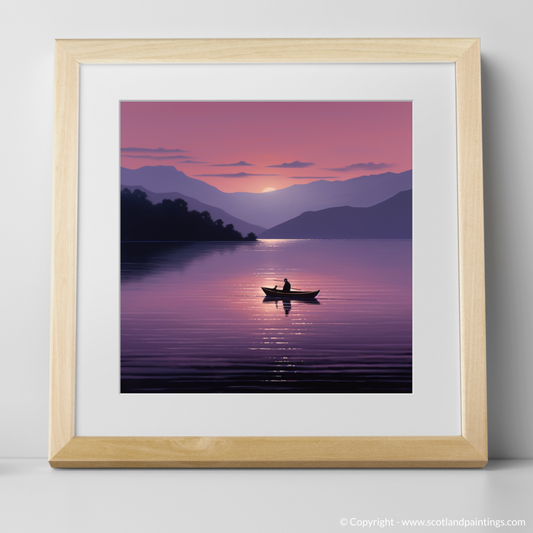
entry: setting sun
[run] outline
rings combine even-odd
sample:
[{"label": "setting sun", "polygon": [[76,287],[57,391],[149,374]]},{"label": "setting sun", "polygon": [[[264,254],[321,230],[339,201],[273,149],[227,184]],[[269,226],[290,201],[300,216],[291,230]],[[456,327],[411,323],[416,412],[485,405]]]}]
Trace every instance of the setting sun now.
[{"label": "setting sun", "polygon": [[275,191],[277,189],[275,189],[271,187],[268,187],[266,188],[262,191],[263,193]]}]

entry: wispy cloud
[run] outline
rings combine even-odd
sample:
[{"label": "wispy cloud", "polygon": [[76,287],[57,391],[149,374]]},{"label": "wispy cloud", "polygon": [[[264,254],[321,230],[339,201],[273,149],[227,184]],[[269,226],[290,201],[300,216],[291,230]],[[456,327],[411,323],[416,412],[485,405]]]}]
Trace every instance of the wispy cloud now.
[{"label": "wispy cloud", "polygon": [[285,163],[277,165],[271,165],[266,168],[305,168],[314,165],[314,163],[306,162],[294,161],[291,163]]},{"label": "wispy cloud", "polygon": [[305,179],[320,180],[324,180],[333,179],[338,180],[338,177],[328,176],[291,176],[287,178],[290,179]]},{"label": "wispy cloud", "polygon": [[222,164],[213,164],[209,166],[218,167],[225,167],[244,166],[255,166],[255,165],[248,163],[244,161],[240,161],[236,163]]},{"label": "wispy cloud", "polygon": [[368,163],[362,163],[352,164],[344,167],[338,168],[327,168],[324,170],[344,172],[364,170],[377,170],[391,167],[394,165],[383,163],[377,163],[370,162]]},{"label": "wispy cloud", "polygon": [[166,156],[141,155],[122,154],[121,157],[133,158],[150,159],[160,160],[171,159],[186,159],[191,156],[176,155]]},{"label": "wispy cloud", "polygon": [[243,172],[238,172],[240,173],[226,174],[208,174],[194,175],[197,177],[213,177],[234,178],[244,178],[254,176],[275,176],[278,174],[254,174]]},{"label": "wispy cloud", "polygon": [[175,149],[166,149],[161,147],[156,149],[152,148],[132,147],[124,147],[126,148],[121,148],[121,152],[136,152],[159,153],[171,153],[184,152],[188,152],[187,150]]},{"label": "wispy cloud", "polygon": [[188,160],[184,161],[181,161],[180,164],[206,164],[205,162],[197,161]]}]

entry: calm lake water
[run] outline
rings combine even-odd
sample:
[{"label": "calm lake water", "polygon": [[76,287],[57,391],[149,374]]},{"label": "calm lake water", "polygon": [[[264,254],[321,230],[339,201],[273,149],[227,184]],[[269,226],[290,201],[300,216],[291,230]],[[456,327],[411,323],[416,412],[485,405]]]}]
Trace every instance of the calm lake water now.
[{"label": "calm lake water", "polygon": [[[128,393],[410,393],[412,389],[412,329],[411,240],[264,240],[247,243],[122,243],[121,294],[121,392]],[[321,290],[316,301],[266,300],[260,286],[281,287],[286,276],[294,289]]]}]

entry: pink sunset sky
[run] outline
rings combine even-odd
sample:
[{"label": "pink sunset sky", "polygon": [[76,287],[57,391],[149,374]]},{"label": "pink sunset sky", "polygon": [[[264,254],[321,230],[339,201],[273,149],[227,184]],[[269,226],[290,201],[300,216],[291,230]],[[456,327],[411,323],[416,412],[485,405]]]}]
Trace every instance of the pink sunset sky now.
[{"label": "pink sunset sky", "polygon": [[150,165],[172,166],[189,176],[206,182],[225,192],[261,192],[267,189],[279,189],[320,179],[345,180],[364,175],[406,171],[412,168],[412,102],[121,102],[121,166],[132,169]]}]

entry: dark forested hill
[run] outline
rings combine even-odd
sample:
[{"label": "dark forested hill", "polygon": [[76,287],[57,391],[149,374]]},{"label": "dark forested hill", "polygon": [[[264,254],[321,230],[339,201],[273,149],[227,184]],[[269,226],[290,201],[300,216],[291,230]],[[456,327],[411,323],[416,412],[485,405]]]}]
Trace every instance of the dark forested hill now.
[{"label": "dark forested hill", "polygon": [[213,221],[209,212],[188,211],[187,202],[182,199],[164,200],[158,204],[153,204],[148,199],[146,193],[137,189],[132,192],[127,187],[121,191],[121,241],[233,241],[256,240],[255,234],[251,233],[245,238],[230,224],[226,225],[220,219]]},{"label": "dark forested hill", "polygon": [[[221,219],[226,224],[232,224],[236,230],[245,235],[251,232],[258,234],[266,230],[265,227],[254,225],[233,216],[221,209],[201,202],[196,199],[178,192],[162,193],[156,193],[141,186],[128,186],[127,188],[131,191],[138,189],[147,194],[147,198],[154,204],[160,203],[165,199],[174,200],[180,198],[187,202],[189,211],[194,210],[201,212],[208,211],[214,220]],[[126,188],[124,185],[122,189]]]}]

